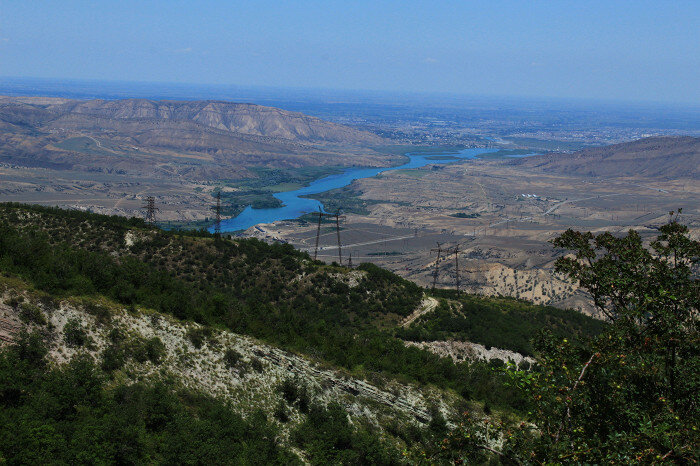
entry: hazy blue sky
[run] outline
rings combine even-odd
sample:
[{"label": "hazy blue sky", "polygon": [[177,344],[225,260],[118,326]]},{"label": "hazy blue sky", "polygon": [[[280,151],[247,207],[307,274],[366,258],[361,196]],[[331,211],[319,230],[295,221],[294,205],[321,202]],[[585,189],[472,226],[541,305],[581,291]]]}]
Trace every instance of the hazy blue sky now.
[{"label": "hazy blue sky", "polygon": [[700,0],[616,1],[442,1],[248,1],[40,1],[0,0],[0,76],[9,76],[329,88],[451,92],[480,95],[546,96],[700,103]]}]

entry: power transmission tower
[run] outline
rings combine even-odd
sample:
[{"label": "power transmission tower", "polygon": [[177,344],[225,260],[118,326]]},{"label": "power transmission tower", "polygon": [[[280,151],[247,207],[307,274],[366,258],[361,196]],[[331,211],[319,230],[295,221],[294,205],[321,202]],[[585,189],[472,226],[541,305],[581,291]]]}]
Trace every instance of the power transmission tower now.
[{"label": "power transmission tower", "polygon": [[342,250],[340,234],[340,229],[339,224],[341,219],[345,219],[345,216],[341,216],[339,211],[334,214],[325,213],[320,211],[313,214],[318,216],[317,229],[314,254],[314,260],[316,260],[318,251],[320,234],[320,230],[323,217],[335,217],[337,239],[339,263],[342,266]]},{"label": "power transmission tower", "polygon": [[148,196],[146,199],[146,203],[141,207],[146,209],[146,214],[145,218],[146,222],[151,225],[155,225],[156,221],[156,217],[155,213],[160,210],[155,207],[155,198],[152,196]]},{"label": "power transmission tower", "polygon": [[318,215],[317,231],[315,245],[314,256],[314,260],[317,260],[317,256],[318,248],[319,244],[320,230],[323,214],[319,207],[319,212],[313,214]]},{"label": "power transmission tower", "polygon": [[439,272],[439,262],[442,250],[440,242],[437,242],[437,248],[435,249],[431,249],[431,252],[437,252],[437,256],[434,269],[432,289],[434,292],[436,285]]},{"label": "power transmission tower", "polygon": [[345,216],[341,216],[340,214],[340,210],[339,209],[335,215],[334,214],[336,221],[336,225],[337,239],[338,247],[339,265],[343,266],[342,265],[342,252],[341,245],[340,230],[339,223],[341,218],[345,220]]},{"label": "power transmission tower", "polygon": [[221,193],[222,192],[218,191],[216,197],[216,205],[211,208],[215,215],[215,219],[214,228],[216,237],[220,237],[221,233]]},{"label": "power transmission tower", "polygon": [[458,258],[459,248],[459,244],[458,244],[454,247],[455,259],[456,284],[457,295],[458,299],[460,295],[460,284],[459,269]]},{"label": "power transmission tower", "polygon": [[350,252],[347,266],[349,268],[353,268],[352,258],[352,254]]}]

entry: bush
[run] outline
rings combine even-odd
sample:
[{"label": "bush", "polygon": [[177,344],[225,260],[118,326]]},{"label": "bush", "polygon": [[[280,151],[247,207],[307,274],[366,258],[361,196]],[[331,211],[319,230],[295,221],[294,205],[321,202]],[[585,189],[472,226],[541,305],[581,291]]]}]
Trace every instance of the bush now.
[{"label": "bush", "polygon": [[100,324],[106,324],[110,322],[112,317],[110,310],[106,307],[96,303],[90,302],[84,305],[86,312],[87,312],[95,317],[97,322]]},{"label": "bush", "polygon": [[429,410],[431,417],[429,424],[429,428],[432,433],[439,436],[444,435],[447,431],[447,423],[442,413],[436,405],[431,405]]},{"label": "bush", "polygon": [[263,362],[256,358],[253,357],[251,360],[251,366],[255,372],[263,372],[264,368]]},{"label": "bush", "polygon": [[63,330],[65,343],[70,347],[81,347],[91,343],[91,339],[79,319],[75,318],[71,318],[66,323]]},{"label": "bush", "polygon": [[24,302],[19,305],[20,313],[19,311],[19,316],[22,321],[27,324],[31,323],[41,325],[46,325],[47,323],[46,319],[40,309],[36,306],[30,303]]},{"label": "bush", "polygon": [[126,356],[124,350],[120,346],[112,344],[105,349],[102,354],[102,359],[101,366],[102,370],[107,372],[111,372],[122,368],[126,362]]},{"label": "bush", "polygon": [[327,408],[315,406],[310,410],[307,420],[292,433],[292,440],[307,452],[311,464],[360,464],[387,465],[400,464],[398,453],[380,439],[376,432],[362,428],[356,430],[349,424],[347,412],[338,404],[332,403]]},{"label": "bush", "polygon": [[273,414],[276,419],[283,423],[289,422],[289,414],[286,405],[283,400],[279,400],[279,401],[274,410]]},{"label": "bush", "polygon": [[290,404],[296,404],[299,410],[303,413],[308,413],[309,411],[311,400],[308,387],[298,378],[286,378],[279,387],[279,389],[284,399]]},{"label": "bush", "polygon": [[196,349],[199,349],[203,346],[207,339],[211,337],[212,333],[211,329],[207,327],[199,327],[195,328],[192,328],[188,330],[186,335]]},{"label": "bush", "polygon": [[148,360],[154,364],[158,364],[161,360],[167,353],[165,345],[158,337],[152,337],[146,341],[145,347]]},{"label": "bush", "polygon": [[227,368],[232,369],[238,366],[242,361],[242,355],[234,349],[230,348],[225,351],[223,359],[225,364]]}]

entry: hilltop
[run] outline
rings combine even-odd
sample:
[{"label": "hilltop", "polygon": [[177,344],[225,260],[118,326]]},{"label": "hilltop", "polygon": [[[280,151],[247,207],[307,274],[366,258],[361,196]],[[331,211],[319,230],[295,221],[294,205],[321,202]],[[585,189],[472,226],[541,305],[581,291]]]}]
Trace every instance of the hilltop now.
[{"label": "hilltop", "polygon": [[352,144],[380,144],[383,140],[376,135],[295,112],[253,104],[211,100],[199,101],[183,101],[136,99],[106,100],[76,100],[40,97],[0,97],[3,111],[2,117],[4,121],[18,125],[32,125],[49,128],[87,129],[96,128],[95,119],[124,120],[137,120],[144,123],[148,120],[162,120],[161,125],[174,121],[193,122],[205,128],[211,128],[244,135],[249,135],[300,142]]},{"label": "hilltop", "polygon": [[158,101],[143,99],[105,100],[75,100],[39,97],[0,97],[0,128],[4,129],[0,141],[0,161],[13,165],[94,172],[143,174],[161,177],[186,176],[188,180],[205,179],[237,179],[255,177],[246,167],[267,165],[273,162],[277,168],[334,165],[383,165],[391,163],[388,157],[374,152],[370,147],[385,142],[379,136],[295,112],[257,105],[219,101]]},{"label": "hilltop", "polygon": [[602,177],[629,177],[636,176],[648,178],[667,179],[689,178],[700,179],[700,138],[688,137],[650,137],[630,142],[601,147],[590,148],[570,154],[552,154],[536,156],[517,160],[513,164],[523,167],[559,174]]}]

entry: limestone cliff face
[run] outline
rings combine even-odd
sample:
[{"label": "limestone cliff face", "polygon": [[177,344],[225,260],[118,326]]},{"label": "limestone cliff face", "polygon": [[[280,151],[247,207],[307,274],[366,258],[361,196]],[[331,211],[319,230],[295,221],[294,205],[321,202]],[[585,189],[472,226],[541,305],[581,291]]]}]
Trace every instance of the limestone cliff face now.
[{"label": "limestone cliff face", "polygon": [[124,120],[141,119],[187,121],[194,122],[206,127],[243,134],[286,139],[303,142],[326,142],[348,144],[379,144],[383,140],[374,134],[332,123],[296,112],[291,112],[271,107],[249,104],[220,101],[157,101],[142,99],[73,101],[48,106],[48,110],[61,115],[79,115]]}]

